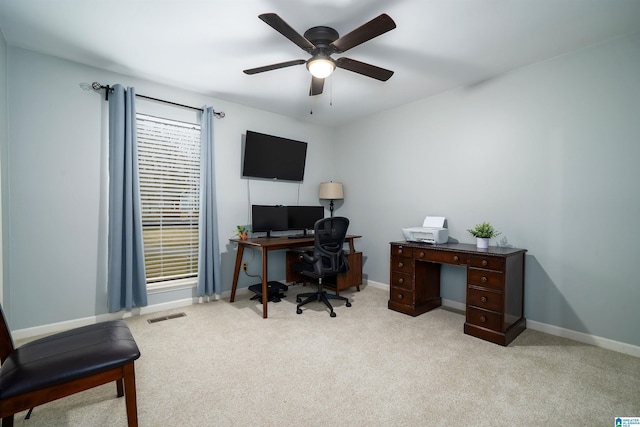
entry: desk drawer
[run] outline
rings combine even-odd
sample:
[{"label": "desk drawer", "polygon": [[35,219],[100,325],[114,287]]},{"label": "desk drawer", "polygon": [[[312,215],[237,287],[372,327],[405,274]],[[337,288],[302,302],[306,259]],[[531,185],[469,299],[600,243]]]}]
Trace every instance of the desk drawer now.
[{"label": "desk drawer", "polygon": [[416,260],[422,260],[429,261],[446,264],[461,265],[466,265],[468,255],[464,254],[449,252],[445,251],[431,250],[424,250],[416,248],[414,251],[414,256]]},{"label": "desk drawer", "polygon": [[471,324],[497,331],[502,332],[502,314],[469,306],[467,308],[467,322]]},{"label": "desk drawer", "polygon": [[479,255],[470,255],[470,267],[486,269],[498,271],[504,271],[504,258],[495,257]]},{"label": "desk drawer", "polygon": [[393,271],[391,274],[391,286],[393,287],[411,290],[413,289],[412,276],[411,274],[397,272]]},{"label": "desk drawer", "polygon": [[413,260],[409,258],[400,257],[396,256],[392,256],[391,261],[391,265],[390,267],[392,272],[399,272],[411,274],[413,270]]},{"label": "desk drawer", "polygon": [[503,283],[503,274],[498,272],[493,271],[470,268],[468,270],[468,283],[471,285],[475,285],[481,287],[485,287],[494,289],[502,291]]},{"label": "desk drawer", "polygon": [[413,249],[412,247],[408,247],[401,245],[392,245],[391,248],[391,255],[393,256],[413,258]]},{"label": "desk drawer", "polygon": [[498,312],[503,312],[503,308],[502,293],[486,289],[469,286],[467,292],[467,304],[473,306]]},{"label": "desk drawer", "polygon": [[395,287],[392,286],[390,289],[390,299],[393,301],[401,304],[410,305],[414,304],[413,291]]}]

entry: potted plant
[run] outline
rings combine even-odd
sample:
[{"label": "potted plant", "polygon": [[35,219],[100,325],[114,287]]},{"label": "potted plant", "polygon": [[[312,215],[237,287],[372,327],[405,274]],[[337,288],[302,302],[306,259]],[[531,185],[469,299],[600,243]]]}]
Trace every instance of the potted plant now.
[{"label": "potted plant", "polygon": [[235,235],[241,240],[247,240],[248,238],[248,231],[247,227],[240,225],[238,225],[236,231]]},{"label": "potted plant", "polygon": [[488,222],[482,222],[484,223],[478,224],[472,229],[467,229],[467,231],[475,237],[477,241],[477,247],[483,249],[488,249],[489,239],[496,237],[502,233],[498,231]]}]

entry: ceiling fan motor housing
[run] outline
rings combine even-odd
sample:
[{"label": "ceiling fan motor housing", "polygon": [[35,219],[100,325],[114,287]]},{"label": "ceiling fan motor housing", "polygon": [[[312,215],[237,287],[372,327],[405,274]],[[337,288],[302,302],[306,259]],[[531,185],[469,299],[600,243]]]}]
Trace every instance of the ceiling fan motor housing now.
[{"label": "ceiling fan motor housing", "polygon": [[333,54],[333,49],[330,45],[331,43],[339,38],[339,34],[334,28],[323,26],[317,26],[309,29],[304,33],[304,37],[315,45],[315,49],[308,50],[310,54],[314,55],[318,53],[324,53],[327,55]]}]

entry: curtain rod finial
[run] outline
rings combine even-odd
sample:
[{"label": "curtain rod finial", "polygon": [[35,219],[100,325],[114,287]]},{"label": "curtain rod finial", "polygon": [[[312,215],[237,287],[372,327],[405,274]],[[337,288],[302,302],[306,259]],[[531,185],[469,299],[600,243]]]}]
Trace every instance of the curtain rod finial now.
[{"label": "curtain rod finial", "polygon": [[95,91],[99,91],[103,89],[105,89],[105,101],[108,101],[109,92],[113,91],[112,90],[110,86],[108,85],[105,86],[98,82],[94,82],[90,85]]}]

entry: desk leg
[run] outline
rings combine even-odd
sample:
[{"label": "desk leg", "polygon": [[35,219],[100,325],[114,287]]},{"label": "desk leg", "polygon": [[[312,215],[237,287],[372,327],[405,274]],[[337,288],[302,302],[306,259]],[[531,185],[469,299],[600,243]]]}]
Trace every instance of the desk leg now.
[{"label": "desk leg", "polygon": [[[348,240],[350,254],[354,254],[355,252],[355,250],[354,239],[352,238]],[[360,283],[356,285],[356,288],[359,293],[360,290],[360,285],[361,281],[360,279]],[[362,268],[362,264],[360,261],[360,275],[361,277]],[[336,289],[336,295],[339,295],[337,290],[337,286]]]},{"label": "desk leg", "polygon": [[354,239],[352,238],[348,240],[349,247],[350,253],[355,253],[355,250]]},{"label": "desk leg", "polygon": [[237,284],[241,267],[242,258],[243,258],[244,245],[238,244],[237,254],[236,258],[234,274],[230,299],[230,302],[234,302],[235,298],[236,288],[237,290]]},{"label": "desk leg", "polygon": [[268,262],[267,258],[268,248],[262,248],[262,296],[263,314],[263,318],[267,318],[267,314],[268,292],[268,274],[267,269]]}]

